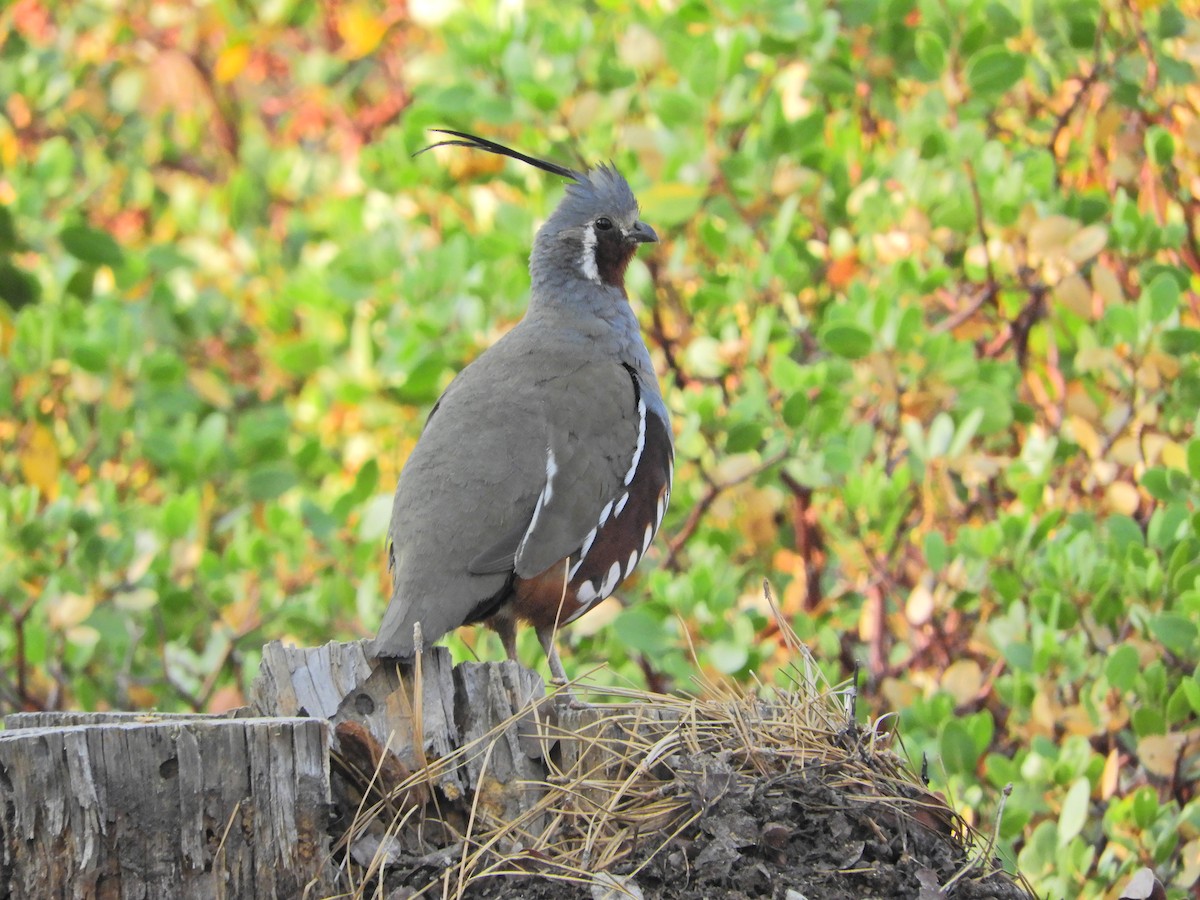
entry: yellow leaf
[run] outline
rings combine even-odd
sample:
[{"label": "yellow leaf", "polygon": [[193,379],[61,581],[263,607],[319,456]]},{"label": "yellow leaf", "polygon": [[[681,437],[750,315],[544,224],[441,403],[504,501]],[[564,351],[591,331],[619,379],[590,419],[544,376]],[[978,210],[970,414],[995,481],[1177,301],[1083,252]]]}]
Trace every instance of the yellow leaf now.
[{"label": "yellow leaf", "polygon": [[1178,443],[1169,440],[1162,448],[1161,460],[1164,465],[1184,472],[1188,472],[1187,453],[1185,447]]},{"label": "yellow leaf", "polygon": [[1077,263],[1082,263],[1092,258],[1102,251],[1107,244],[1108,233],[1106,226],[1095,224],[1084,228],[1073,236],[1067,244],[1066,251],[1068,257]]},{"label": "yellow leaf", "polygon": [[1151,774],[1164,778],[1173,777],[1179,759],[1184,739],[1183,735],[1173,734],[1171,735],[1149,735],[1139,739],[1137,751],[1140,762]]},{"label": "yellow leaf", "polygon": [[57,445],[49,428],[39,424],[34,426],[19,456],[21,471],[27,483],[37,488],[43,496],[50,500],[56,499],[59,493],[58,478],[61,466]]},{"label": "yellow leaf", "polygon": [[338,31],[343,40],[347,54],[352,58],[361,58],[374,51],[382,40],[387,30],[387,24],[361,6],[355,5],[344,8],[338,19]]},{"label": "yellow leaf", "polygon": [[1107,800],[1114,796],[1119,786],[1120,764],[1120,758],[1117,749],[1112,749],[1106,758],[1099,784],[1099,792],[1101,800]]},{"label": "yellow leaf", "polygon": [[963,706],[975,700],[981,690],[983,682],[982,670],[978,663],[970,659],[960,659],[948,666],[941,676],[941,687],[954,698],[956,705]]},{"label": "yellow leaf", "polygon": [[928,587],[923,583],[918,583],[913,589],[907,600],[905,608],[905,616],[912,625],[922,625],[928,623],[932,617],[934,608],[934,596]]},{"label": "yellow leaf", "polygon": [[1062,253],[1069,242],[1079,232],[1079,222],[1064,215],[1050,215],[1033,223],[1029,230],[1028,237],[1029,252],[1032,261],[1039,262]]},{"label": "yellow leaf", "polygon": [[1091,274],[1093,287],[1102,300],[1105,308],[1124,303],[1124,291],[1119,280],[1114,272],[1100,263],[1093,268]]},{"label": "yellow leaf", "polygon": [[1085,280],[1079,274],[1071,274],[1065,278],[1054,288],[1053,297],[1059,305],[1084,318],[1092,319],[1092,293]]},{"label": "yellow leaf", "polygon": [[1098,433],[1092,424],[1079,416],[1068,416],[1065,431],[1070,438],[1074,440],[1089,457],[1095,459],[1101,455],[1102,447]]},{"label": "yellow leaf", "polygon": [[1187,889],[1193,887],[1200,879],[1200,839],[1194,839],[1184,845],[1180,853],[1180,858],[1183,865],[1182,870],[1173,881],[1174,885]]},{"label": "yellow leaf", "polygon": [[251,53],[250,46],[245,43],[237,43],[226,46],[220,53],[214,67],[214,78],[221,83],[230,83],[241,74],[249,61]]},{"label": "yellow leaf", "polygon": [[188,380],[191,386],[201,398],[211,405],[219,409],[227,409],[232,405],[233,399],[228,387],[224,381],[211,370],[203,370],[193,369],[188,372]]},{"label": "yellow leaf", "polygon": [[47,616],[48,622],[52,629],[62,631],[81,624],[91,615],[95,607],[95,601],[93,597],[71,593],[65,593],[53,598],[50,602]]},{"label": "yellow leaf", "polygon": [[1107,506],[1113,511],[1124,515],[1131,516],[1136,512],[1140,504],[1140,495],[1136,487],[1126,482],[1114,482],[1108,486],[1105,497]]}]

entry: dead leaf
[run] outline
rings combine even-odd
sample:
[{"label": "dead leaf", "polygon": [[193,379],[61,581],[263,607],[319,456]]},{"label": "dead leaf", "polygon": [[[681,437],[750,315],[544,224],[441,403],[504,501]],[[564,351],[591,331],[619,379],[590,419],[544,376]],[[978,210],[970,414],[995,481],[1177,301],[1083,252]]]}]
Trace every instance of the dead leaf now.
[{"label": "dead leaf", "polygon": [[1134,515],[1141,503],[1141,497],[1137,488],[1126,482],[1117,481],[1109,485],[1105,494],[1105,501],[1108,508],[1114,512],[1129,516]]},{"label": "dead leaf", "polygon": [[1120,764],[1120,756],[1117,750],[1113,749],[1107,755],[1099,783],[1099,795],[1101,800],[1107,800],[1114,796],[1119,786]]},{"label": "dead leaf", "polygon": [[1142,765],[1152,774],[1162,778],[1169,778],[1174,776],[1184,742],[1184,735],[1171,734],[1167,735],[1148,735],[1139,740],[1137,750],[1138,758]]},{"label": "dead leaf", "polygon": [[364,6],[357,4],[343,8],[338,17],[338,32],[344,43],[345,52],[350,58],[357,59],[368,55],[376,49],[386,33],[388,26],[386,21],[374,15]]},{"label": "dead leaf", "polygon": [[1166,894],[1165,890],[1150,868],[1143,868],[1134,874],[1120,896],[1121,900],[1166,900]]},{"label": "dead leaf", "polygon": [[931,620],[935,606],[934,597],[926,583],[922,582],[913,587],[905,606],[905,615],[910,624],[919,626],[927,623]]},{"label": "dead leaf", "polygon": [[975,660],[969,659],[956,660],[942,674],[941,687],[954,698],[957,705],[961,706],[973,701],[978,695],[983,685],[983,675],[981,667]]},{"label": "dead leaf", "polygon": [[25,443],[19,453],[19,461],[22,474],[28,484],[37,488],[44,497],[51,501],[57,498],[59,494],[58,478],[61,468],[61,463],[56,442],[50,428],[37,423],[29,430]]},{"label": "dead leaf", "polygon": [[251,56],[251,50],[249,44],[243,43],[237,43],[226,46],[218,56],[213,71],[215,79],[221,83],[229,83],[236,79],[244,70]]}]

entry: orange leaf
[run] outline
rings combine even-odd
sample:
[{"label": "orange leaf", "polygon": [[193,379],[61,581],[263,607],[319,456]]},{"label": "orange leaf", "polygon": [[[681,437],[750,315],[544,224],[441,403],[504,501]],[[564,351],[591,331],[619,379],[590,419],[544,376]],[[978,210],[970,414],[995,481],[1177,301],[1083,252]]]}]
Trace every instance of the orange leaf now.
[{"label": "orange leaf", "polygon": [[372,14],[360,5],[347,7],[340,15],[338,21],[338,31],[344,42],[346,51],[351,58],[361,58],[374,51],[383,38],[387,30],[387,23]]},{"label": "orange leaf", "polygon": [[219,83],[228,83],[234,80],[244,70],[250,59],[250,45],[243,43],[237,43],[226,46],[220,53],[214,67],[214,76]]},{"label": "orange leaf", "polygon": [[61,466],[57,445],[49,428],[39,424],[34,426],[19,456],[21,470],[26,482],[37,488],[43,496],[50,500],[56,499],[59,492],[58,477]]}]

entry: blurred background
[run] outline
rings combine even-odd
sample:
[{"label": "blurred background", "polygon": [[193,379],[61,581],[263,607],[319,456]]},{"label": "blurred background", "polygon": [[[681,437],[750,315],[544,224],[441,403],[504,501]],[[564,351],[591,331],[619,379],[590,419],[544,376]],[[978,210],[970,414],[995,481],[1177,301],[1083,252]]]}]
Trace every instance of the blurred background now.
[{"label": "blurred background", "polygon": [[[677,480],[665,528],[637,577],[561,637],[568,670],[598,683],[698,691],[702,679],[786,684],[790,655],[763,588],[834,683],[862,668],[861,717],[895,716],[906,753],[969,819],[989,828],[1004,784],[1012,783],[997,850],[1049,897],[1115,897],[1125,875],[1148,864],[1183,898],[1200,880],[1200,538],[1200,294],[1200,6],[1193,0],[847,0],[843,2],[437,2],[16,0],[0,14],[0,708],[222,710],[239,705],[267,639],[316,644],[373,634],[389,592],[382,550],[395,480],[432,403],[456,373],[522,315],[532,234],[562,195],[557,178],[457,147],[412,158],[436,125],[469,130],[571,166],[612,159],[629,179],[661,241],[633,263],[628,288],[659,368],[677,433]],[[494,635],[468,628],[449,640],[456,659],[503,658]],[[545,669],[532,633],[524,635],[522,658]]]}]

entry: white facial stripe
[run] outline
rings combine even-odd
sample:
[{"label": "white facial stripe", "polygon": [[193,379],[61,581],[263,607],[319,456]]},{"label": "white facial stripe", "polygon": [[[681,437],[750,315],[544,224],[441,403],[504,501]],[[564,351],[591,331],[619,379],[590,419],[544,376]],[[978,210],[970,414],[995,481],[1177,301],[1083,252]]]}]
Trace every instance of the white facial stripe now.
[{"label": "white facial stripe", "polygon": [[629,492],[624,492],[614,508],[613,514],[614,518],[618,517],[625,507],[629,499]]},{"label": "white facial stripe", "polygon": [[597,240],[594,225],[589,223],[583,235],[580,263],[580,269],[586,278],[596,283],[600,283],[600,277],[596,261],[595,249]]},{"label": "white facial stripe", "polygon": [[634,453],[629,467],[624,477],[624,485],[629,486],[634,478],[644,449],[646,428],[646,409],[644,400],[640,396],[637,411],[639,416],[638,433]]}]

